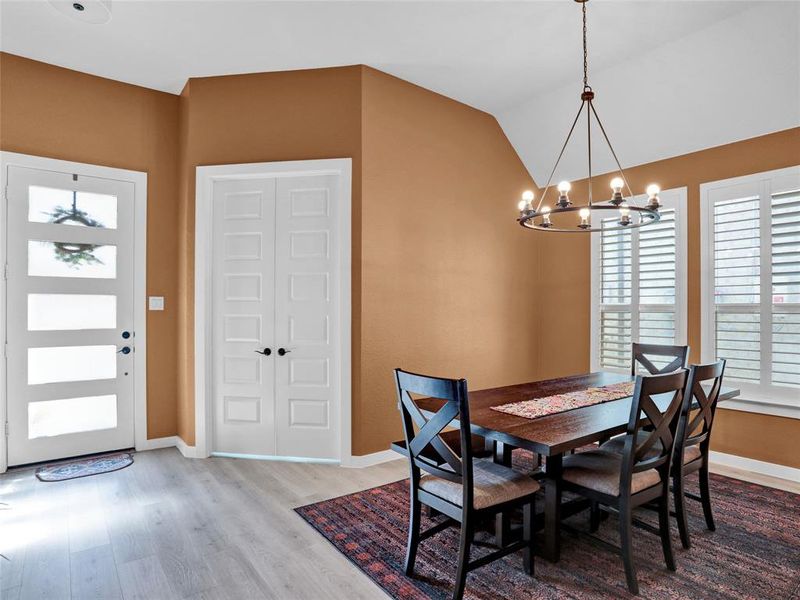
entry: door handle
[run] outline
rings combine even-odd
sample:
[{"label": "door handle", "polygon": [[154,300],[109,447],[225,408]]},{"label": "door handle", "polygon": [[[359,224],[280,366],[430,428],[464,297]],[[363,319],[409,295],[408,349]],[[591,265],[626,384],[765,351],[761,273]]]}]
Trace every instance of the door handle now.
[{"label": "door handle", "polygon": [[283,356],[288,353],[292,351],[288,350],[287,350],[283,348],[279,348],[277,352],[279,356]]},{"label": "door handle", "polygon": [[270,348],[266,347],[262,350],[255,350],[254,352],[261,354],[265,356],[270,356],[272,352]]},{"label": "door handle", "polygon": [[132,351],[130,347],[128,346],[123,346],[122,348],[117,351],[117,353],[121,353],[125,355],[129,354]]}]

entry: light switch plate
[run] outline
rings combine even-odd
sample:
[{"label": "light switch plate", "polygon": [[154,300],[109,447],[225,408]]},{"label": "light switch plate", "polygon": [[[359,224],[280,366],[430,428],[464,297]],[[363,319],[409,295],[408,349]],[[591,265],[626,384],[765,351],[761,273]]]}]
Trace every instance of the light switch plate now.
[{"label": "light switch plate", "polygon": [[158,296],[150,296],[148,300],[149,300],[149,311],[164,311],[164,297]]}]

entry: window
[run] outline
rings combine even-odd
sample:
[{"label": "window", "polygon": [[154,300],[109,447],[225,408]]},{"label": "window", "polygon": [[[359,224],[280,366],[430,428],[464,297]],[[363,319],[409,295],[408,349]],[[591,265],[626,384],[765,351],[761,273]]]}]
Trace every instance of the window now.
[{"label": "window", "polygon": [[[616,225],[617,217],[612,213],[594,215],[593,226],[601,229],[600,233],[592,234],[592,370],[611,370],[629,372],[631,364],[631,343],[686,344],[686,188],[662,191],[661,220],[655,224],[636,229],[609,230]],[[647,198],[636,198],[641,206]]]},{"label": "window", "polygon": [[[703,268],[702,310],[703,330],[703,361],[727,358],[726,378],[742,389],[742,402],[767,403],[785,408],[800,407],[800,166],[776,171],[701,185]],[[780,415],[786,412],[766,410]]]}]

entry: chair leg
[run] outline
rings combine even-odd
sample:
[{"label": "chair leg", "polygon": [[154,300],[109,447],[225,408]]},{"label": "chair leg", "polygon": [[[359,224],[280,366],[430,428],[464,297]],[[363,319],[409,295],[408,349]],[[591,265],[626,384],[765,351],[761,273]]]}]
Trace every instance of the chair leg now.
[{"label": "chair leg", "polygon": [[407,576],[412,576],[414,567],[418,544],[419,544],[420,528],[421,504],[417,498],[414,490],[411,490],[411,494],[410,511],[407,550],[404,569]]},{"label": "chair leg", "polygon": [[474,534],[471,519],[464,513],[464,518],[461,524],[459,559],[455,582],[455,586],[453,594],[453,600],[459,600],[463,597],[468,569],[467,567],[469,562],[470,550]]},{"label": "chair leg", "polygon": [[661,497],[659,504],[659,530],[662,544],[662,548],[667,568],[672,571],[676,571],[676,567],[672,550],[670,526],[669,501],[669,493],[668,484],[665,484],[665,490]]},{"label": "chair leg", "polygon": [[593,533],[597,531],[599,527],[600,519],[600,509],[598,501],[591,501],[590,512],[590,531]]},{"label": "chair leg", "polygon": [[708,466],[706,462],[699,470],[699,485],[702,502],[702,506],[708,529],[711,531],[715,531],[715,526],[710,499],[709,482],[709,475]]},{"label": "chair leg", "polygon": [[535,506],[535,501],[533,498],[531,502],[523,507],[523,539],[526,543],[523,558],[523,566],[526,573],[533,577],[535,574],[535,549],[534,532]]},{"label": "chair leg", "polygon": [[673,490],[676,518],[683,548],[690,549],[690,538],[688,530],[688,524],[686,512],[684,490],[683,472],[679,469],[673,477]]},{"label": "chair leg", "polygon": [[627,585],[631,594],[638,595],[639,591],[638,582],[632,554],[632,516],[630,506],[620,506],[619,517],[619,521],[621,544],[621,555],[624,563]]}]

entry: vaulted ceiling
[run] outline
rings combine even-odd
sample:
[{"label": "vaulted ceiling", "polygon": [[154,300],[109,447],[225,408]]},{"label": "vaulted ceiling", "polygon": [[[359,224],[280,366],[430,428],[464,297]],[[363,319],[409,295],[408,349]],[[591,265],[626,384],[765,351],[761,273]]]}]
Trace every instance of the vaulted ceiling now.
[{"label": "vaulted ceiling", "polygon": [[[543,184],[576,110],[581,86],[580,7],[570,0],[516,2],[402,1],[343,2],[154,1],[113,1],[111,22],[95,26],[69,18],[45,2],[2,0],[0,7],[0,50],[53,64],[169,92],[179,93],[188,77],[359,64],[367,64],[494,114],[538,184]],[[697,1],[645,2],[595,0],[589,4],[590,81],[597,93],[596,105],[625,166],[639,164],[800,125],[800,2]],[[557,178],[582,178],[585,147],[578,143],[567,153]],[[610,157],[599,153],[597,172],[611,169]]]}]

